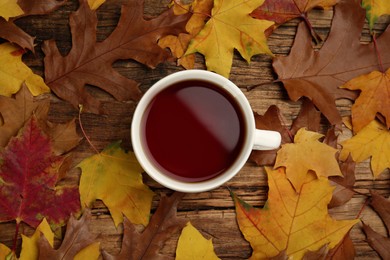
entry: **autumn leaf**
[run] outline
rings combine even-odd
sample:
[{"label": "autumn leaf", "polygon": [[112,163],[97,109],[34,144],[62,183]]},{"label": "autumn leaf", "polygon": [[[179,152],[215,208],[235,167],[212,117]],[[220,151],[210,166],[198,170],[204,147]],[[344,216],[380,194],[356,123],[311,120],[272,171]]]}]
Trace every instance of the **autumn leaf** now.
[{"label": "autumn leaf", "polygon": [[276,23],[275,27],[283,24],[292,19],[297,18],[302,18],[307,24],[309,28],[312,32],[314,38],[319,40],[319,36],[315,33],[309,20],[308,19],[307,14],[311,9],[317,8],[328,9],[337,4],[340,0],[275,0],[266,0],[263,4],[254,10],[251,15],[258,19],[273,21]]},{"label": "autumn leaf", "polygon": [[98,9],[105,1],[106,0],[88,0],[88,3],[91,9],[94,10]]},{"label": "autumn leaf", "polygon": [[120,146],[120,142],[116,142],[109,146],[100,153],[85,159],[78,165],[82,171],[79,188],[82,207],[92,207],[93,203],[98,199],[103,201],[110,211],[112,217],[116,226],[123,222],[123,215],[127,217],[131,222],[138,224],[147,225],[149,220],[151,205],[154,194],[142,181],[142,169],[132,152],[126,153]]},{"label": "autumn leaf", "polygon": [[[303,96],[308,97],[332,124],[342,124],[341,117],[336,107],[335,100],[343,98],[353,99],[356,98],[356,93],[348,90],[339,88],[348,81],[356,77],[378,69],[379,65],[374,43],[366,44],[361,44],[360,41],[362,29],[365,21],[365,12],[357,1],[343,1],[335,6],[335,13],[329,35],[319,51],[314,50],[312,46],[312,38],[305,25],[301,23],[298,28],[294,43],[289,55],[285,57],[279,56],[274,59],[273,66],[278,76],[278,81],[282,82],[292,100],[296,101]],[[390,43],[390,27],[376,40],[378,50],[380,51],[384,68],[387,69],[390,64],[390,54],[388,41]]]},{"label": "autumn leaf", "polygon": [[195,55],[193,54],[187,55],[183,57],[186,51],[191,40],[201,31],[205,24],[208,17],[210,17],[214,1],[212,0],[195,0],[189,5],[178,4],[174,0],[172,8],[174,8],[175,14],[181,14],[186,13],[190,11],[192,15],[188,22],[186,26],[186,31],[189,33],[182,33],[177,36],[171,35],[166,36],[160,39],[158,44],[163,48],[170,48],[172,53],[174,57],[178,58],[178,65],[182,65],[185,69],[190,69],[194,68],[195,60]]},{"label": "autumn leaf", "polygon": [[41,94],[50,92],[50,90],[41,77],[33,73],[33,71],[26,65],[22,61],[23,50],[9,43],[4,43],[0,45],[0,95],[7,96],[17,93],[22,86],[23,83],[25,83],[33,95],[36,96]]},{"label": "autumn leaf", "polygon": [[176,260],[199,259],[203,259],[214,260],[219,259],[215,253],[213,245],[211,239],[207,239],[203,237],[201,233],[189,222],[183,229],[179,239],[176,251]]},{"label": "autumn leaf", "polygon": [[100,256],[100,242],[94,242],[94,243],[84,248],[79,252],[76,254],[73,260],[86,260],[84,259],[93,260],[98,260]]},{"label": "autumn leaf", "polygon": [[338,175],[342,176],[336,157],[337,150],[325,144],[318,141],[324,135],[314,132],[308,131],[302,128],[296,133],[294,140],[294,144],[284,144],[278,152],[275,164],[275,169],[282,166],[286,167],[286,173],[287,177],[291,182],[294,188],[298,191],[300,190],[305,181],[305,177],[308,171],[314,171],[318,177],[322,176],[325,177]]},{"label": "autumn leaf", "polygon": [[[367,236],[367,240],[370,246],[380,255],[382,259],[390,259],[390,237],[385,237],[375,231],[367,224],[363,223],[363,230]],[[378,192],[371,192],[372,197],[371,198],[370,204],[373,208],[376,211],[383,221],[388,231],[390,228],[390,210],[389,212],[390,205],[390,201],[377,193]]]},{"label": "autumn leaf", "polygon": [[0,152],[0,199],[2,202],[0,205],[0,222],[16,220],[17,224],[24,222],[33,227],[37,227],[42,219],[46,218],[51,225],[63,225],[71,214],[78,211],[80,206],[79,201],[79,195],[76,187],[66,186],[56,186],[58,179],[58,171],[65,157],[54,155],[50,140],[42,131],[39,127],[36,120],[33,116],[21,130],[17,136],[12,138],[5,149]]},{"label": "autumn leaf", "polygon": [[90,210],[85,210],[81,218],[77,220],[73,215],[70,219],[67,224],[64,238],[59,248],[55,249],[49,244],[45,237],[41,236],[39,243],[39,259],[74,259],[77,254],[85,248],[95,243],[97,236],[92,234],[89,228],[89,224],[91,220],[91,214]]},{"label": "autumn leaf", "polygon": [[264,0],[245,0],[231,1],[215,0],[210,19],[209,19],[204,27],[191,41],[185,55],[199,52],[205,56],[207,69],[218,73],[226,77],[229,77],[233,59],[233,52],[235,48],[247,62],[250,62],[252,56],[261,53],[272,55],[267,45],[267,40],[264,31],[273,24],[273,22],[255,19],[249,15],[253,10],[262,4]]},{"label": "autumn leaf", "polygon": [[176,215],[177,205],[185,194],[183,193],[176,192],[169,197],[162,197],[156,211],[153,215],[148,225],[142,233],[138,232],[133,224],[125,218],[124,223],[124,233],[122,241],[122,247],[120,253],[117,255],[111,255],[103,250],[102,254],[105,260],[133,259],[144,259],[163,260],[170,259],[160,254],[160,250],[164,245],[165,241],[169,238],[176,232],[182,229],[185,225],[187,221],[183,219],[178,219]]},{"label": "autumn leaf", "polygon": [[169,34],[177,34],[183,31],[188,18],[188,15],[174,16],[171,10],[163,13],[159,17],[149,20],[143,19],[143,1],[137,1],[133,0],[122,6],[121,17],[115,30],[103,42],[96,42],[96,27],[98,22],[96,12],[90,9],[86,0],[81,0],[78,10],[70,15],[70,25],[72,36],[72,48],[67,56],[63,57],[60,53],[54,40],[45,41],[43,45],[46,82],[56,95],[77,107],[81,104],[86,112],[100,113],[104,112],[99,101],[90,94],[85,88],[86,83],[95,86],[109,93],[119,101],[136,100],[140,99],[141,93],[136,82],[123,76],[112,68],[112,64],[118,60],[132,59],[152,68],[169,58],[169,53],[158,46],[157,42],[159,38]]},{"label": "autumn leaf", "polygon": [[26,122],[30,118],[33,113],[38,118],[46,118],[47,113],[50,102],[50,98],[46,98],[35,101],[31,93],[24,84],[21,89],[18,91],[14,97],[8,97],[0,96],[0,113],[3,121],[0,127],[0,147],[5,147],[11,137],[16,135],[19,130]]},{"label": "autumn leaf", "polygon": [[356,134],[358,132],[372,121],[373,121],[378,113],[385,117],[387,127],[390,128],[390,108],[388,104],[390,103],[390,94],[388,90],[390,87],[390,69],[388,69],[386,73],[383,73],[378,71],[374,71],[366,75],[362,75],[349,81],[340,87],[352,90],[361,90],[359,97],[355,101],[352,107],[352,119],[353,129]]},{"label": "autumn leaf", "polygon": [[[281,142],[282,144],[289,143],[293,143],[293,138],[299,129],[304,127],[308,130],[313,131],[319,131],[321,115],[318,111],[314,106],[311,101],[307,99],[303,99],[301,109],[298,115],[294,120],[290,129],[289,129],[284,125],[287,120],[282,116],[278,107],[274,105],[270,106],[264,115],[262,116],[256,113],[255,114],[255,123],[257,129],[271,130],[276,131],[280,133],[282,138]],[[277,152],[277,150],[262,151],[258,150],[253,150],[250,156],[250,159],[256,162],[257,165],[261,166],[268,165],[272,165],[275,163]]]},{"label": "autumn leaf", "polygon": [[54,245],[54,234],[51,229],[49,223],[45,220],[47,219],[43,219],[31,237],[28,237],[22,234],[22,249],[19,260],[33,260],[38,259],[39,255],[38,244],[40,237],[43,235],[46,239],[52,248]]},{"label": "autumn leaf", "polygon": [[371,157],[371,169],[373,173],[374,177],[378,177],[386,168],[390,168],[390,131],[384,126],[378,122],[374,120],[360,131],[359,133],[351,138],[346,140],[341,143],[342,147],[343,147],[340,154],[340,159],[345,161],[350,153],[355,162],[361,162]]},{"label": "autumn leaf", "polygon": [[4,18],[8,21],[9,18],[19,16],[23,14],[23,10],[20,7],[17,2],[19,2],[16,0],[2,0],[0,3],[0,16]]},{"label": "autumn leaf", "polygon": [[234,194],[232,194],[236,208],[237,219],[240,229],[246,240],[250,242],[253,251],[251,259],[260,259],[272,257],[277,255],[285,250],[289,258],[300,259],[309,251],[316,251],[325,245],[330,249],[334,248],[344,237],[345,235],[358,220],[334,220],[328,215],[327,206],[332,196],[332,188],[329,184],[327,178],[320,177],[318,178],[311,173],[307,174],[300,190],[296,191],[286,177],[284,168],[273,170],[266,168],[269,188],[268,200],[262,209],[254,208],[240,199]]},{"label": "autumn leaf", "polygon": [[7,259],[7,258],[11,253],[12,255],[12,253],[11,249],[6,246],[5,245],[0,243],[0,259]]},{"label": "autumn leaf", "polygon": [[378,18],[383,15],[389,15],[390,13],[390,3],[389,1],[379,0],[362,0],[362,7],[366,9],[366,17],[368,21],[370,30],[372,31],[374,25]]},{"label": "autumn leaf", "polygon": [[[18,45],[24,49],[28,49],[34,52],[34,37],[30,35],[25,32],[14,23],[14,19],[17,19],[25,16],[34,15],[40,15],[49,13],[53,11],[62,5],[66,0],[61,1],[53,0],[41,0],[37,1],[25,0],[15,0],[18,4],[22,10],[22,14],[9,21],[0,17],[0,37]],[[13,0],[6,0],[9,1]]]}]

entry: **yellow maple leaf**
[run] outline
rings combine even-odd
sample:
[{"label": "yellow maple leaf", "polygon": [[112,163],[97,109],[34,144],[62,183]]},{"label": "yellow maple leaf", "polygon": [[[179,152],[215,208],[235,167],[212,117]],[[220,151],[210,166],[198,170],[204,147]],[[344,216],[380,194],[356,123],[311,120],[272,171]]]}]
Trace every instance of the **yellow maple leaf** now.
[{"label": "yellow maple leaf", "polygon": [[386,14],[390,14],[390,1],[386,0],[363,0],[362,3],[362,7],[366,9],[366,17],[369,23],[369,27],[371,31],[372,30],[375,23],[379,17]]},{"label": "yellow maple leaf", "polygon": [[267,40],[264,31],[275,23],[265,20],[260,20],[252,18],[250,14],[253,10],[262,4],[265,0],[239,0],[235,1],[215,0],[210,19],[207,22],[203,29],[192,39],[185,55],[197,52],[201,53],[205,56],[207,69],[218,73],[226,77],[229,77],[233,59],[233,53],[235,48],[248,63],[252,56],[261,53],[272,55],[267,45]]},{"label": "yellow maple leaf", "polygon": [[7,257],[12,253],[10,248],[9,248],[5,245],[1,243],[0,244],[0,259],[8,259]]},{"label": "yellow maple leaf", "polygon": [[213,245],[211,239],[207,239],[203,237],[201,233],[189,222],[183,229],[179,239],[176,251],[176,256],[175,260],[200,259],[215,260],[219,259],[215,253]]},{"label": "yellow maple leaf", "polygon": [[79,252],[77,254],[74,258],[73,260],[86,260],[84,259],[93,260],[98,260],[100,255],[100,242],[95,242],[84,248]]},{"label": "yellow maple leaf", "polygon": [[9,43],[4,43],[0,45],[0,95],[7,96],[17,93],[22,86],[24,81],[31,93],[35,96],[45,93],[50,92],[49,87],[45,84],[43,79],[38,75],[34,74],[32,70],[26,65],[22,61],[22,55],[24,51],[18,47]]},{"label": "yellow maple leaf", "polygon": [[275,164],[275,168],[283,166],[286,167],[286,171],[287,177],[291,182],[296,190],[299,191],[305,180],[305,176],[310,170],[315,172],[318,177],[322,176],[325,177],[337,175],[339,176],[343,176],[341,172],[335,155],[338,150],[318,141],[324,135],[314,132],[305,130],[304,128],[300,128],[294,138],[294,143],[290,144],[284,144],[278,152]]},{"label": "yellow maple leaf", "polygon": [[54,243],[54,234],[51,229],[50,226],[45,218],[44,218],[37,228],[34,233],[31,237],[28,237],[22,234],[22,249],[20,257],[20,260],[34,260],[39,258],[39,252],[38,243],[41,236],[41,235],[45,235],[44,236],[51,246],[53,247]]},{"label": "yellow maple leaf", "polygon": [[133,223],[138,224],[147,225],[149,220],[151,204],[154,194],[142,181],[142,170],[133,153],[126,153],[120,146],[120,142],[116,142],[109,146],[100,153],[85,159],[78,166],[82,171],[79,188],[80,192],[80,198],[82,207],[91,207],[95,200],[102,200],[109,210],[116,226],[123,222],[123,214]]},{"label": "yellow maple leaf", "polygon": [[371,167],[374,177],[378,177],[386,168],[390,168],[390,131],[385,126],[374,120],[360,131],[356,135],[349,139],[341,143],[343,147],[340,154],[340,159],[346,160],[350,153],[353,159],[353,160],[357,162],[361,162],[371,157]]},{"label": "yellow maple leaf", "polygon": [[88,3],[91,9],[91,10],[95,10],[99,8],[105,1],[106,0],[88,0]]},{"label": "yellow maple leaf", "polygon": [[193,14],[187,23],[186,28],[187,33],[182,33],[177,36],[169,35],[164,37],[159,40],[159,46],[163,48],[170,48],[174,57],[178,58],[178,65],[182,65],[184,68],[189,69],[194,68],[195,60],[194,54],[187,55],[183,57],[187,49],[190,42],[196,34],[198,34],[205,25],[205,21],[210,15],[211,10],[213,5],[213,0],[195,0],[189,5],[185,5],[174,2],[173,6],[175,14],[178,15],[191,11]]},{"label": "yellow maple leaf", "polygon": [[360,76],[349,81],[342,86],[342,88],[346,88],[352,90],[362,90],[359,96],[352,107],[352,119],[353,129],[355,133],[360,131],[365,126],[375,119],[377,113],[383,115],[386,119],[387,126],[390,127],[390,94],[389,90],[390,86],[390,69],[388,69],[386,73],[383,73],[378,71],[374,71],[366,75]]},{"label": "yellow maple leaf", "polygon": [[23,11],[17,3],[19,1],[15,0],[0,0],[0,16],[4,18],[4,19],[8,21],[10,19],[8,18],[19,16],[23,14],[24,13]]},{"label": "yellow maple leaf", "polygon": [[284,251],[290,259],[300,259],[309,251],[316,251],[325,245],[330,249],[336,246],[344,237],[351,228],[359,220],[343,220],[339,221],[331,218],[328,213],[327,206],[332,197],[332,192],[334,188],[330,185],[328,179],[323,177],[318,178],[312,173],[307,174],[300,192],[296,192],[285,175],[284,168],[280,168],[276,170],[266,168],[269,188],[268,199],[266,203],[262,209],[255,208],[239,199],[236,195],[232,194],[235,204],[238,224],[246,240],[250,242],[253,252],[251,259],[264,259],[276,256]]}]

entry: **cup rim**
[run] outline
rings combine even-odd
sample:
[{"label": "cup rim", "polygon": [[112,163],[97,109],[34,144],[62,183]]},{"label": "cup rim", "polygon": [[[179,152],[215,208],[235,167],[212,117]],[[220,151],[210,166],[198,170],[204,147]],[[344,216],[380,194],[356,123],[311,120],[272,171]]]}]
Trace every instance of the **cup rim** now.
[{"label": "cup rim", "polygon": [[[153,179],[165,187],[177,191],[189,193],[202,192],[211,190],[221,186],[235,176],[245,164],[253,148],[254,138],[255,123],[252,109],[247,99],[242,91],[230,80],[218,74],[206,70],[192,69],[175,72],[159,80],[150,87],[145,93],[137,105],[133,117],[131,127],[131,138],[133,150],[138,161],[145,172]],[[147,155],[143,147],[142,142],[141,124],[144,112],[148,107],[153,98],[164,89],[177,82],[195,79],[208,81],[228,91],[237,101],[243,112],[246,129],[246,137],[241,152],[234,163],[230,166],[228,170],[210,179],[197,182],[187,182],[178,180],[159,171],[147,157]]]}]

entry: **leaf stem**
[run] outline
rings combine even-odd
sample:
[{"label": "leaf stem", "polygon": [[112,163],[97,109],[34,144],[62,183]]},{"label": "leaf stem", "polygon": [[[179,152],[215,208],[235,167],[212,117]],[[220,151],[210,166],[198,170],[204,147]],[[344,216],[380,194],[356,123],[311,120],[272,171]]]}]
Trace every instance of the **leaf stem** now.
[{"label": "leaf stem", "polygon": [[83,110],[83,105],[81,104],[79,104],[79,111],[78,116],[80,128],[83,134],[83,135],[86,139],[89,144],[92,148],[96,154],[99,154],[99,152],[96,148],[92,143],[88,136],[87,135],[84,129],[81,118],[82,108]]},{"label": "leaf stem", "polygon": [[16,221],[15,233],[14,236],[12,249],[12,253],[15,254],[16,254],[17,244],[18,234],[19,236],[20,222],[18,221]]},{"label": "leaf stem", "polygon": [[382,60],[379,50],[376,38],[376,34],[374,32],[372,35],[376,54],[378,59],[378,63],[380,72],[385,73],[385,70],[384,69]]}]

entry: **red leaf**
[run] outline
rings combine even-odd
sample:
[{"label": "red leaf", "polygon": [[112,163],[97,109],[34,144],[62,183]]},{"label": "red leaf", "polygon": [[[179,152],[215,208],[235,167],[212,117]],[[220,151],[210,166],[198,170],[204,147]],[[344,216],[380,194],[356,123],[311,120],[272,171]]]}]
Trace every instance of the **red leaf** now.
[{"label": "red leaf", "polygon": [[0,152],[0,222],[16,220],[18,224],[23,221],[33,227],[37,227],[40,222],[44,217],[52,224],[64,224],[70,214],[78,211],[80,206],[78,188],[76,187],[56,186],[58,179],[58,171],[63,161],[63,157],[54,155],[50,140],[39,127],[35,117],[32,117],[22,129],[17,137],[13,137],[6,148]]},{"label": "red leaf", "polygon": [[72,36],[72,49],[65,58],[61,55],[54,41],[45,41],[42,49],[46,55],[44,60],[46,83],[59,97],[68,101],[76,107],[82,104],[85,111],[95,113],[103,113],[100,102],[85,90],[84,85],[89,84],[98,87],[111,94],[119,101],[136,100],[140,99],[141,93],[136,82],[123,76],[112,68],[112,64],[117,60],[133,59],[152,68],[169,58],[169,53],[157,45],[158,39],[169,34],[177,34],[183,31],[190,14],[177,16],[170,10],[151,20],[145,20],[143,16],[143,1],[133,0],[122,6],[122,14],[117,26],[110,36],[101,42],[96,42],[96,33],[97,19],[96,12],[91,10],[86,0],[81,0],[79,9],[69,17]]}]

